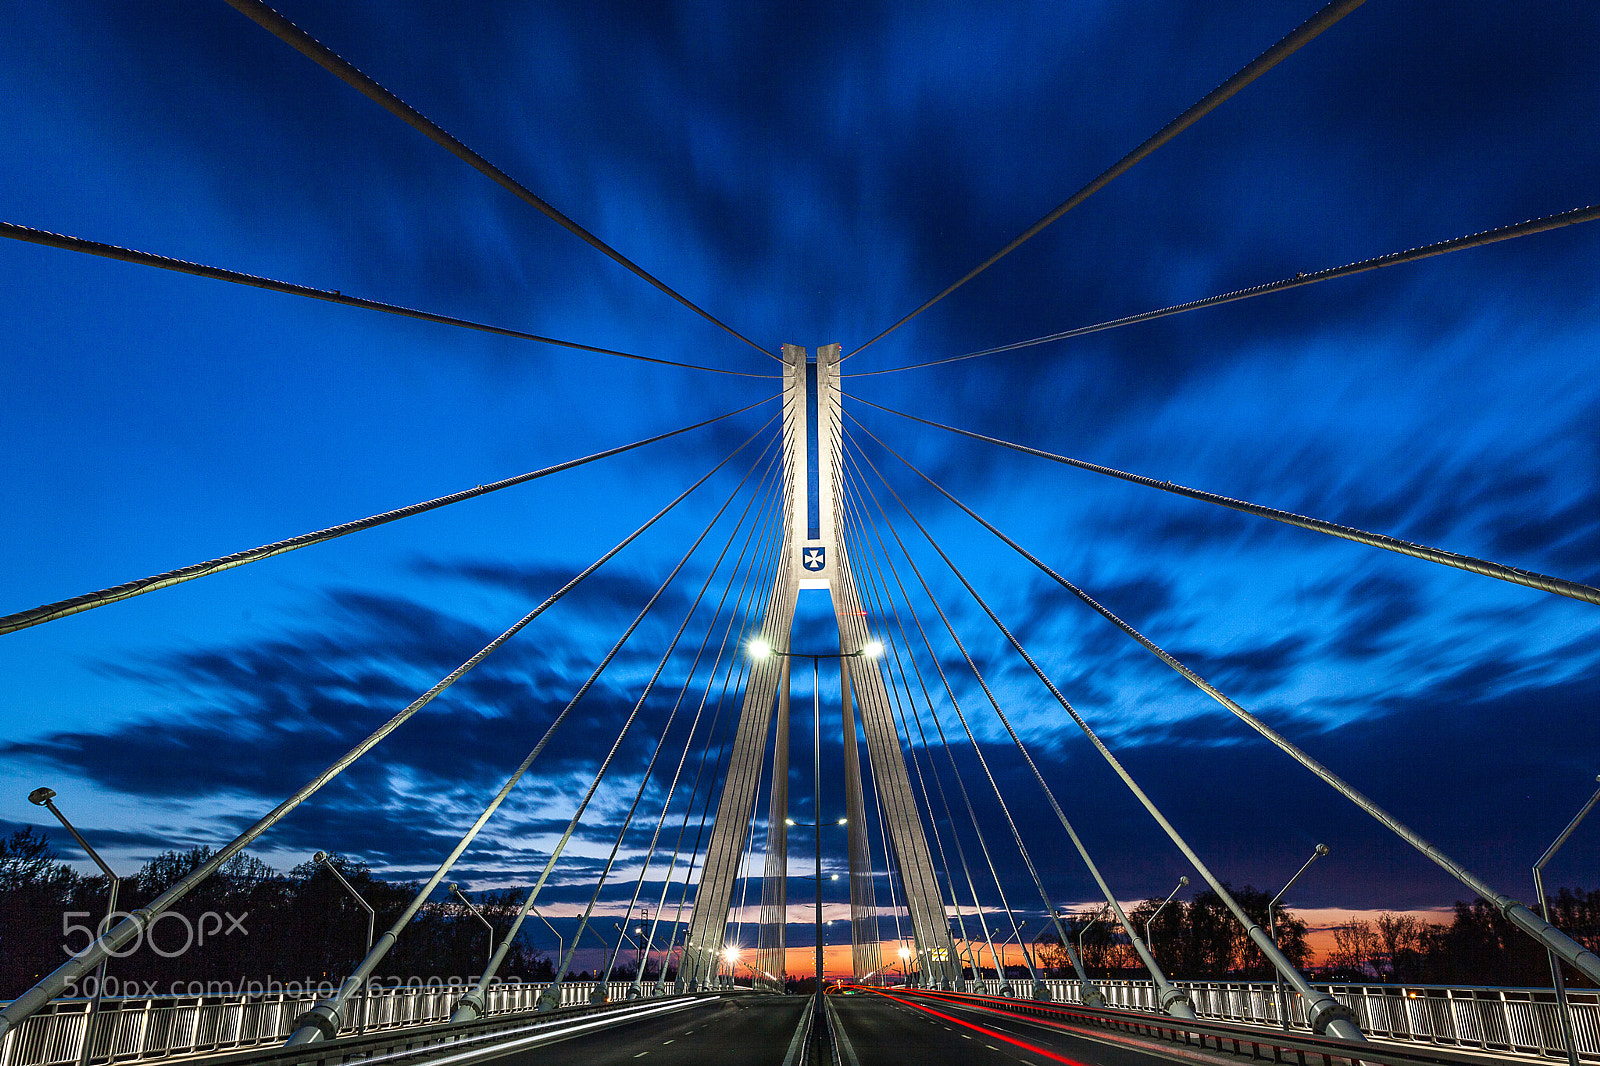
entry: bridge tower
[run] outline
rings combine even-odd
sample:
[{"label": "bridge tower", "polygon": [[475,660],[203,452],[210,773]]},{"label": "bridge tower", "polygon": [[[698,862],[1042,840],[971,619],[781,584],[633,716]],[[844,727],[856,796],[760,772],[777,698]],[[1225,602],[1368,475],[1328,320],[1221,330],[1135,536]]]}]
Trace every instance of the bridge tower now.
[{"label": "bridge tower", "polygon": [[[925,978],[938,983],[959,979],[956,957],[925,834],[915,800],[880,665],[870,658],[854,656],[873,640],[844,540],[842,519],[843,445],[839,344],[819,348],[813,360],[802,346],[784,345],[782,554],[766,603],[760,636],[773,649],[788,650],[796,601],[801,589],[828,590],[839,632],[850,867],[853,955],[858,973],[877,950],[876,923],[867,918],[874,902],[856,740],[857,715],[879,795],[885,832],[902,883],[917,955]],[[733,887],[738,877],[774,714],[778,716],[763,903],[763,955],[782,960],[785,899],[789,657],[777,655],[752,662],[727,774],[703,868],[680,969],[680,986],[702,987],[716,971],[723,952]]]}]

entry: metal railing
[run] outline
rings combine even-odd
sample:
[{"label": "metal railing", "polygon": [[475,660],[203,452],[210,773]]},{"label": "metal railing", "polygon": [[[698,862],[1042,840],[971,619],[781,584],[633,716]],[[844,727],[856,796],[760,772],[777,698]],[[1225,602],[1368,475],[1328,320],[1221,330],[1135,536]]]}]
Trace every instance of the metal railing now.
[{"label": "metal railing", "polygon": [[[94,1040],[89,1062],[107,1064],[177,1058],[280,1043],[295,1029],[294,1020],[317,1003],[318,994],[281,991],[258,994],[130,997],[102,999],[94,1020]],[[73,1066],[78,1062],[91,1003],[87,999],[58,999],[6,1034],[0,1044],[0,1066]],[[382,1031],[447,1021],[465,988],[426,986],[373,989],[367,997],[353,1000],[341,1036]],[[545,983],[510,983],[493,986],[486,996],[486,1015],[533,1010]],[[586,1005],[595,982],[567,982],[561,986],[561,1006]]]},{"label": "metal railing", "polygon": [[[1343,983],[1318,985],[1355,1011],[1357,1023],[1368,1036],[1400,1042],[1472,1049],[1551,1059],[1567,1058],[1555,993],[1552,989]],[[1175,981],[1189,995],[1197,1017],[1280,1027],[1283,1023],[1272,982],[1195,982]],[[1569,989],[1579,1060],[1600,1062],[1600,990]],[[1154,1012],[1159,1009],[1155,989],[1149,981],[1096,980],[1110,1007]],[[1046,980],[1055,1001],[1081,1003],[1081,990],[1076,981]],[[1287,996],[1290,1028],[1308,1032],[1301,999],[1291,991]],[[996,996],[1005,982],[986,980],[974,989]],[[1019,997],[1031,996],[1031,982],[1021,979],[1009,982]]]},{"label": "metal railing", "polygon": [[1387,1041],[1357,1041],[1310,1034],[1303,1031],[1211,1020],[1189,1020],[1151,1012],[1093,1008],[1028,999],[984,997],[918,990],[909,995],[957,1008],[969,1003],[984,1013],[997,1011],[1045,1020],[1050,1028],[1071,1030],[1094,1029],[1132,1035],[1140,1045],[1152,1040],[1242,1060],[1247,1056],[1251,1063],[1301,1064],[1320,1063],[1324,1066],[1496,1066],[1507,1061],[1500,1053]]}]

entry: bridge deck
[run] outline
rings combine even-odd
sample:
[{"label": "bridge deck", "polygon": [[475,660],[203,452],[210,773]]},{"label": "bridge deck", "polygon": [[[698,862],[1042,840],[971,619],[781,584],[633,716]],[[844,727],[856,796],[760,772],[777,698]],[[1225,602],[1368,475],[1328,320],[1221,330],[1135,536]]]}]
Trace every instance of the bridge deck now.
[{"label": "bridge deck", "polygon": [[[1015,1063],[1042,1064],[1065,1061],[1096,1066],[1150,1066],[1157,1062],[1172,1062],[1175,1058],[1100,1036],[1087,1036],[1067,1031],[1062,1026],[964,1004],[934,1002],[908,997],[863,994],[832,997],[837,1017],[860,1066],[938,1066],[960,1064],[984,1066],[1011,1066]],[[1210,1058],[1190,1052],[1189,1058]]]},{"label": "bridge deck", "polygon": [[548,1066],[553,1061],[583,1062],[586,1066],[765,1066],[780,1066],[806,1006],[805,998],[792,996],[742,995],[713,999],[693,1008],[609,1029],[580,1034],[558,1042],[549,1042],[494,1060],[497,1066]]}]

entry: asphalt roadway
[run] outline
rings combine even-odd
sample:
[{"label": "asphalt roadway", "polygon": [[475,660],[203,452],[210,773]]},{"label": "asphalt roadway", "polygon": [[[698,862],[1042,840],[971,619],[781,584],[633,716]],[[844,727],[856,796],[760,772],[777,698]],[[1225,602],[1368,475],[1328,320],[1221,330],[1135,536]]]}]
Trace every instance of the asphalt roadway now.
[{"label": "asphalt roadway", "polygon": [[[1068,1022],[1013,1015],[986,1007],[982,1002],[897,990],[886,993],[866,991],[828,997],[849,1046],[839,1059],[843,1066],[942,1066],[954,1064],[1050,1066],[1055,1063],[1083,1066],[1201,1066],[1221,1060],[1190,1049],[1169,1048],[1125,1035],[1079,1030]],[[806,997],[735,993],[601,1027],[580,1025],[588,1019],[574,1018],[574,1032],[556,1034],[529,1047],[491,1058],[494,1066],[541,1066],[569,1062],[597,1066],[782,1066],[807,1002]]]},{"label": "asphalt roadway", "polygon": [[981,1066],[1049,1066],[1054,1062],[1079,1066],[1165,1066],[1215,1061],[1212,1056],[1165,1049],[1140,1040],[1105,1034],[1076,1032],[1061,1022],[1018,1016],[949,998],[896,991],[885,994],[864,991],[858,994],[829,996],[856,1060],[841,1056],[846,1066],[943,1066],[947,1064],[977,1064]]},{"label": "asphalt roadway", "polygon": [[634,1021],[539,1043],[525,1050],[492,1059],[495,1066],[548,1066],[552,1063],[582,1063],[586,1066],[781,1066],[806,1004],[805,997],[736,993]]}]

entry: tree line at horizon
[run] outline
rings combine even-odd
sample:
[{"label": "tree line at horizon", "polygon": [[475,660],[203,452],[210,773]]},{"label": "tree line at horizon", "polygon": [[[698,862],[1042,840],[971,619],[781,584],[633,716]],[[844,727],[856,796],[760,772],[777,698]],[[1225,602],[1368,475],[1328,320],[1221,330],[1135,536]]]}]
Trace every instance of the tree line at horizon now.
[{"label": "tree line at horizon", "polygon": [[[149,943],[110,963],[109,976],[121,986],[169,988],[172,982],[227,982],[232,989],[269,976],[281,984],[342,982],[365,954],[367,915],[323,865],[308,860],[283,874],[244,852],[228,861],[173,909],[186,920],[162,923]],[[1353,918],[1332,928],[1334,948],[1319,960],[1306,942],[1307,924],[1288,908],[1275,912],[1280,948],[1295,965],[1318,980],[1547,987],[1551,977],[1546,952],[1483,899],[1456,903],[1451,922],[1427,922],[1409,914],[1384,913],[1374,921]],[[107,878],[81,874],[59,859],[44,836],[30,826],[0,839],[0,1000],[15,997],[66,960],[65,946],[81,950],[88,933],[65,934],[67,925],[96,926],[105,913]],[[1271,967],[1215,893],[1207,889],[1184,901],[1146,900],[1128,910],[1129,920],[1149,941],[1157,962],[1175,980],[1270,979]],[[484,969],[489,933],[477,918],[456,902],[429,902],[423,906],[373,976],[381,986],[421,981],[472,983]],[[1091,977],[1141,979],[1149,977],[1116,923],[1085,912],[1061,918]],[[209,848],[163,852],[119,885],[119,911],[146,905],[212,856]],[[420,882],[384,881],[359,861],[334,856],[330,859],[377,913],[376,932],[388,929],[420,887]],[[1551,897],[1551,921],[1591,950],[1600,951],[1600,892],[1562,888]],[[549,981],[556,961],[524,937],[516,940],[498,974],[505,981]],[[521,905],[523,889],[477,893],[476,904],[501,940]],[[1072,969],[1057,934],[1049,931],[1032,941],[1038,966],[1052,977],[1070,976]],[[1252,919],[1266,928],[1268,894],[1247,886],[1232,893]],[[631,982],[637,960],[626,950],[609,979]],[[224,921],[201,922],[206,915],[247,915],[242,932],[228,933]],[[969,943],[984,976],[995,976],[981,943]],[[1563,972],[1573,987],[1590,984],[1569,967]],[[209,938],[177,952],[201,928]],[[1024,967],[1007,965],[1008,977],[1026,977]],[[646,980],[659,976],[654,960],[646,964]],[[592,977],[584,971],[568,975],[581,981]]]},{"label": "tree line at horizon", "polygon": [[[172,909],[184,919],[159,922],[146,942],[124,957],[108,960],[107,989],[154,985],[158,995],[170,992],[173,981],[238,988],[270,977],[277,985],[340,983],[366,954],[367,915],[324,865],[309,860],[283,874],[244,852],[227,861]],[[43,835],[29,826],[0,839],[0,1000],[17,996],[68,959],[64,946],[80,951],[105,914],[109,884],[104,876],[85,876],[60,860]],[[374,974],[375,987],[436,979],[442,984],[475,982],[485,966],[489,934],[482,923],[457,902],[428,902],[420,909]],[[118,910],[125,913],[150,902],[212,856],[211,848],[198,847],[182,852],[166,850],[119,884]],[[422,883],[388,881],[375,876],[366,864],[337,855],[329,859],[376,912],[375,935],[381,935],[401,914]],[[518,936],[498,973],[504,981],[545,981],[554,977],[554,961]],[[496,942],[503,938],[523,900],[521,890],[478,893],[476,906],[494,928]],[[229,932],[228,915],[243,916],[242,927]]]},{"label": "tree line at horizon", "polygon": [[[1510,923],[1498,909],[1480,898],[1455,902],[1451,921],[1429,922],[1412,914],[1385,912],[1372,921],[1353,916],[1331,928],[1333,948],[1318,959],[1306,942],[1307,924],[1289,909],[1275,909],[1279,947],[1295,966],[1316,980],[1548,988],[1552,979],[1545,947]],[[1145,900],[1127,911],[1131,923],[1142,935],[1149,922],[1149,946],[1158,964],[1175,980],[1271,980],[1273,969],[1214,891],[1206,889],[1187,903],[1175,900],[1156,913],[1163,900]],[[1076,943],[1081,932],[1083,961],[1091,976],[1148,978],[1125,934],[1113,922],[1091,913],[1064,916],[1063,923]],[[1562,888],[1549,897],[1551,923],[1591,950],[1600,952],[1600,891]],[[1070,963],[1056,933],[1039,937],[1039,961],[1056,977],[1071,973]],[[1249,886],[1229,890],[1253,921],[1267,929],[1269,894]],[[1593,987],[1593,982],[1566,965],[1562,973],[1569,987]]]}]

